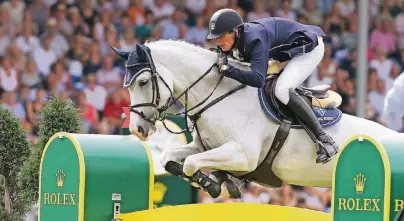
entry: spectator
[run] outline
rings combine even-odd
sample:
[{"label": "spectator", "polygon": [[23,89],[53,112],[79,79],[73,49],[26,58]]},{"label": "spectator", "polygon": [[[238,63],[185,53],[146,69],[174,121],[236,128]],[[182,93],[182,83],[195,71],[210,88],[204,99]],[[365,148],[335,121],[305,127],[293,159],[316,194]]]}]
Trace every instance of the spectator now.
[{"label": "spectator", "polygon": [[119,47],[119,43],[118,34],[114,26],[113,25],[109,25],[106,29],[104,35],[104,40],[100,41],[100,45],[101,55],[104,56],[109,54],[112,52],[110,46]]},{"label": "spectator", "polygon": [[161,24],[159,25],[163,25],[166,23],[170,22],[173,14],[174,14],[175,10],[175,8],[171,3],[166,0],[154,0],[148,7],[149,7],[149,9],[153,14],[154,18],[154,22]]},{"label": "spectator", "polygon": [[21,122],[24,122],[26,119],[26,114],[25,110],[23,106],[20,102],[17,101],[16,94],[11,91],[6,91],[3,95],[3,106],[12,112],[15,116],[19,118]]},{"label": "spectator", "polygon": [[46,7],[45,3],[44,5],[44,0],[33,0],[33,2],[29,8],[30,8],[30,12],[32,17],[32,21],[36,23],[38,26],[38,34],[43,34],[41,33],[45,32],[46,26],[46,21],[49,13],[47,8]]},{"label": "spectator", "polygon": [[324,27],[325,25],[325,29],[324,31],[332,37],[332,42],[336,48],[339,48],[341,43],[341,35],[345,30],[345,26],[344,21],[341,16],[340,11],[340,10],[335,3],[330,14],[330,15],[326,17]]},{"label": "spectator", "polygon": [[246,20],[246,16],[247,18],[246,14],[243,9],[238,6],[237,1],[238,0],[228,0],[227,8],[233,9],[233,10],[237,11],[244,20]]},{"label": "spectator", "polygon": [[383,110],[385,95],[385,84],[384,80],[380,79],[377,79],[376,84],[376,90],[373,90],[368,93],[369,101],[370,105],[375,109],[378,115],[382,115],[383,114]]},{"label": "spectator", "polygon": [[347,50],[351,50],[356,48],[358,43],[358,34],[357,22],[355,21],[356,22],[352,22],[346,23],[346,26],[343,33],[342,34],[340,40],[341,38],[341,46]]},{"label": "spectator", "polygon": [[110,94],[114,91],[123,86],[123,80],[121,76],[120,70],[116,67],[113,66],[113,61],[112,57],[108,55],[104,57],[103,64],[102,68],[98,70],[96,74],[97,82],[99,84],[103,86],[107,90],[108,94]]},{"label": "spectator", "polygon": [[404,12],[401,12],[395,17],[394,22],[395,30],[397,35],[397,39],[398,45],[401,49],[404,45]]},{"label": "spectator", "polygon": [[111,132],[111,131],[108,121],[106,121],[105,119],[103,120],[99,123],[96,125],[94,133],[95,132],[97,134],[110,134]]},{"label": "spectator", "polygon": [[86,51],[87,53],[88,44],[85,38],[85,36],[83,32],[82,33],[80,28],[78,31],[77,29],[75,35],[72,36],[72,40],[70,41],[72,46],[69,50],[66,55],[69,59],[74,60],[83,61],[85,54]]},{"label": "spectator", "polygon": [[138,38],[143,42],[147,39],[151,37],[152,35],[153,30],[155,29],[156,25],[153,20],[153,14],[151,13],[146,13],[145,18],[145,23],[137,27],[135,32],[136,32]]},{"label": "spectator", "polygon": [[386,90],[387,90],[393,87],[393,83],[396,78],[402,73],[402,69],[400,65],[398,63],[394,62],[392,69],[390,74],[385,81],[385,86]]},{"label": "spectator", "polygon": [[58,24],[56,19],[54,18],[50,18],[47,22],[48,27],[47,32],[43,33],[43,37],[48,36],[49,36],[51,41],[50,45],[50,49],[54,52],[57,58],[59,58],[64,57],[68,50],[69,50],[69,46],[67,41],[63,35],[58,31]]},{"label": "spectator", "polygon": [[342,17],[346,17],[355,11],[356,7],[356,5],[354,1],[352,0],[338,0],[336,4],[336,5],[338,9],[341,14]]},{"label": "spectator", "polygon": [[200,45],[202,46],[203,45],[207,42],[206,37],[208,33],[208,29],[204,26],[204,20],[202,16],[200,16],[196,19],[196,23],[195,27],[191,27],[187,34],[186,39],[189,42],[193,44]]},{"label": "spectator", "polygon": [[33,58],[38,68],[39,73],[43,76],[47,76],[49,73],[51,64],[56,61],[57,58],[55,53],[51,50],[50,46],[52,40],[50,36],[46,36],[42,39],[42,43],[41,47],[35,48],[33,54]]},{"label": "spectator", "polygon": [[128,13],[130,20],[131,23],[137,26],[144,24],[146,11],[143,4],[142,5],[142,0],[130,0],[130,4],[129,6]]},{"label": "spectator", "polygon": [[106,89],[102,86],[97,84],[97,80],[95,75],[90,73],[87,77],[87,87],[83,90],[86,95],[87,99],[87,102],[93,106],[98,111],[98,115],[103,118],[103,114],[107,97],[107,93]]},{"label": "spectator", "polygon": [[292,9],[291,8],[291,1],[289,0],[284,0],[282,4],[282,8],[278,9],[276,13],[277,16],[283,18],[288,19],[294,21],[296,21],[296,12]]},{"label": "spectator", "polygon": [[67,19],[67,8],[65,4],[63,3],[58,3],[57,6],[55,13],[55,17],[57,21],[59,33],[65,36],[69,36],[72,35],[74,30],[73,29],[72,23]]},{"label": "spectator", "polygon": [[[88,26],[83,20],[80,14],[80,12],[78,8],[74,6],[75,7],[71,7],[68,9],[69,15],[69,22],[71,23],[72,29],[73,30],[71,34],[75,34],[80,33],[84,36],[89,36],[90,34],[90,29]],[[70,45],[73,46],[75,45]]]},{"label": "spectator", "polygon": [[27,61],[27,64],[25,69],[21,75],[21,83],[22,85],[27,87],[32,88],[36,87],[40,85],[42,79],[37,71],[36,65],[34,60],[31,59]]},{"label": "spectator", "polygon": [[99,119],[98,118],[98,113],[94,107],[94,106],[88,103],[87,100],[86,95],[84,92],[80,92],[78,96],[78,102],[77,106],[79,109],[81,113],[81,116],[84,122],[83,129],[88,133],[97,123]]},{"label": "spectator", "polygon": [[45,104],[46,100],[46,92],[44,89],[40,88],[39,87],[36,91],[36,95],[34,99],[32,101],[28,101],[26,105],[27,115],[28,122],[36,126],[38,121],[40,118],[40,111]]},{"label": "spectator", "polygon": [[308,23],[319,26],[322,24],[323,20],[323,16],[321,12],[316,9],[316,1],[314,0],[305,0],[304,6],[301,9],[300,7],[299,13],[300,13],[308,19]]},{"label": "spectator", "polygon": [[259,18],[263,18],[270,17],[270,16],[269,12],[265,11],[264,4],[262,1],[257,1],[257,3],[255,5],[255,10],[247,14],[247,21],[251,21],[261,19]]},{"label": "spectator", "polygon": [[10,38],[5,32],[4,27],[1,23],[0,25],[0,56],[3,56],[5,53],[11,41],[10,42]]},{"label": "spectator", "polygon": [[22,23],[23,19],[23,13],[25,8],[25,4],[24,1],[20,0],[10,0],[2,3],[1,7],[6,11],[7,11],[10,17],[10,22],[11,20],[12,24],[18,27]]},{"label": "spectator", "polygon": [[115,90],[112,94],[107,101],[105,107],[104,112],[104,116],[109,122],[109,123],[113,128],[118,129],[120,128],[121,122],[122,121],[121,116],[123,112],[123,107],[128,107],[130,103],[125,102],[122,98],[121,94],[119,90]]},{"label": "spectator", "polygon": [[84,66],[83,70],[83,74],[84,78],[88,73],[96,73],[102,66],[102,59],[101,55],[100,44],[96,41],[95,41],[91,43],[88,53],[84,55],[83,62]]},{"label": "spectator", "polygon": [[35,49],[38,47],[40,47],[40,43],[38,37],[32,35],[32,23],[28,22],[25,22],[23,25],[22,34],[16,38],[15,43],[18,49],[24,54],[31,53]]},{"label": "spectator", "polygon": [[179,10],[176,10],[173,15],[172,20],[168,21],[162,25],[162,38],[165,39],[179,39],[180,37],[180,27],[184,25],[185,25],[185,21],[183,12]]},{"label": "spectator", "polygon": [[392,22],[390,18],[382,17],[376,21],[376,25],[375,29],[371,32],[369,46],[373,49],[375,49],[379,47],[383,49],[387,53],[392,53],[397,49],[396,42],[396,38],[393,33],[392,26]]},{"label": "spectator", "polygon": [[134,35],[134,33],[132,29],[128,27],[128,28],[125,29],[124,34],[120,39],[119,41],[119,45],[120,49],[127,51],[129,51],[133,50],[138,42],[137,41]]},{"label": "spectator", "polygon": [[200,17],[201,14],[206,7],[207,5],[207,0],[185,0],[185,4],[184,4],[188,19],[187,24],[192,27],[195,25],[197,25],[197,18]]},{"label": "spectator", "polygon": [[66,69],[63,64],[62,60],[59,60],[53,64],[51,68],[51,71],[55,74],[56,80],[57,81],[60,88],[62,88],[62,90],[67,90],[71,89],[72,85],[71,79],[72,79],[70,74]]},{"label": "spectator", "polygon": [[376,69],[379,78],[380,78],[384,80],[389,76],[393,66],[393,61],[387,57],[387,52],[385,48],[381,47],[376,47],[375,52],[375,58],[370,62],[370,66]]},{"label": "spectator", "polygon": [[23,71],[25,67],[27,59],[24,55],[18,48],[15,44],[10,44],[7,50],[7,54],[9,57],[10,61],[17,72],[19,73]]},{"label": "spectator", "polygon": [[2,67],[1,65],[0,70],[0,88],[4,91],[13,92],[11,91],[16,91],[19,85],[17,72],[10,62],[10,59],[8,55],[5,55],[1,60]]}]

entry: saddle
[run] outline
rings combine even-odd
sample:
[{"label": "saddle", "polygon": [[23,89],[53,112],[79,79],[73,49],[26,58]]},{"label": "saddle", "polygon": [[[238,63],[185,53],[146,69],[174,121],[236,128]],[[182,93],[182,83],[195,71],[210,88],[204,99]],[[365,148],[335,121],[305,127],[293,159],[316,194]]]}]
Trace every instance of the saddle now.
[{"label": "saddle", "polygon": [[[307,103],[312,109],[320,123],[324,128],[335,124],[340,120],[342,113],[338,108],[342,101],[341,95],[329,89],[332,87],[328,85],[319,85],[314,87],[309,88],[302,86],[298,86],[295,90]],[[293,114],[293,112],[276,98],[275,91],[276,83],[279,75],[271,75],[267,80],[263,88],[259,89],[259,94],[262,108],[271,119],[279,123],[286,119],[287,120],[291,121],[292,128],[303,128],[304,126]]]},{"label": "saddle", "polygon": [[[258,90],[261,107],[268,117],[280,125],[276,133],[270,148],[265,158],[254,171],[242,176],[242,178],[251,181],[265,185],[269,185],[273,187],[280,187],[284,183],[272,172],[272,165],[275,158],[281,149],[289,134],[290,128],[299,129],[305,129],[314,142],[315,138],[311,131],[305,126],[303,122],[293,115],[293,112],[277,99],[275,95],[275,88],[279,74],[273,74],[268,76],[263,87]],[[323,128],[331,126],[339,122],[342,116],[342,112],[338,108],[342,101],[341,95],[331,90],[330,85],[320,85],[310,88],[299,86],[294,90],[309,104]]]}]

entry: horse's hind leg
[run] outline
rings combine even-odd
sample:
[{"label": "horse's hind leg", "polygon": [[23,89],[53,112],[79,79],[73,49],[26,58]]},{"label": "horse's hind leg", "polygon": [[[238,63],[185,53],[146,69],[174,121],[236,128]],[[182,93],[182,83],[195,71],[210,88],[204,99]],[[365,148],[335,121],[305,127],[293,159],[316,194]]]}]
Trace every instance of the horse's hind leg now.
[{"label": "horse's hind leg", "polygon": [[234,141],[229,141],[221,146],[207,151],[192,155],[188,156],[185,160],[183,168],[183,172],[188,176],[191,176],[199,170],[203,168],[228,171],[247,172],[251,171],[256,168],[258,162],[259,152],[253,150],[250,145],[249,153],[238,143]]}]

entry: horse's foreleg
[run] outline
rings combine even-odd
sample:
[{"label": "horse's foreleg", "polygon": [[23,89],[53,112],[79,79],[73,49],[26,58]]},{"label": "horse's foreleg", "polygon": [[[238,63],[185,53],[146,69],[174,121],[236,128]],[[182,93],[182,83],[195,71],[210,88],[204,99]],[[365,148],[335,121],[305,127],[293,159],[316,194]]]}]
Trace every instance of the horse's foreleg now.
[{"label": "horse's foreleg", "polygon": [[168,161],[173,161],[178,163],[182,163],[183,160],[189,156],[200,153],[201,149],[197,146],[195,142],[191,142],[191,143],[178,147],[171,148],[164,150],[160,158],[160,162],[164,169]]},{"label": "horse's foreleg", "polygon": [[229,141],[221,146],[210,150],[189,156],[185,160],[183,167],[183,171],[187,176],[191,176],[199,170],[199,169],[204,168],[218,170],[230,171],[247,172],[252,171],[256,166],[258,162],[259,151],[257,157],[254,157],[254,151],[249,153],[238,143],[234,141]]}]

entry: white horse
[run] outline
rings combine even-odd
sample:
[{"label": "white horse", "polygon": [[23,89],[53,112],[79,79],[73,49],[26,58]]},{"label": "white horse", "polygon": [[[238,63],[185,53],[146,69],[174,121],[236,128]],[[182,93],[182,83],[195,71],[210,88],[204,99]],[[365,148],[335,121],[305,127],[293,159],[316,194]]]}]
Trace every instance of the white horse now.
[{"label": "white horse", "polygon": [[[169,161],[174,161],[183,165],[183,171],[187,176],[191,176],[201,169],[221,170],[228,171],[237,176],[241,176],[254,171],[263,160],[272,143],[279,124],[270,119],[262,110],[256,88],[246,87],[228,96],[208,109],[202,114],[197,123],[201,140],[194,130],[193,135],[194,141],[186,145],[168,149],[163,152],[161,162],[164,168]],[[113,48],[120,55],[128,61],[126,81],[131,100],[131,106],[135,106],[137,111],[131,112],[129,128],[132,133],[144,141],[153,134],[153,125],[158,114],[156,108],[149,106],[141,106],[145,103],[156,103],[156,90],[160,96],[160,108],[170,97],[170,89],[176,97],[186,90],[216,62],[217,53],[182,41],[162,40],[136,47],[132,52],[123,52]],[[287,139],[274,161],[272,167],[273,172],[285,183],[306,186],[331,187],[334,159],[325,164],[316,164],[316,150],[313,142],[304,129],[291,129]],[[350,137],[357,134],[366,134],[377,139],[389,137],[400,136],[400,134],[377,123],[358,117],[344,114],[339,122],[325,130],[336,142],[340,147]],[[213,90],[221,75],[216,68],[214,68],[188,91],[187,106],[193,107],[205,99]],[[193,114],[204,107],[207,103],[237,87],[240,83],[229,78],[224,78],[206,103],[192,111]],[[154,64],[156,73],[162,78],[157,78],[157,88],[152,79],[153,68],[149,66],[150,62]],[[240,68],[249,69],[249,65],[231,59],[232,64]],[[184,96],[179,100],[185,105]],[[209,149],[204,152],[203,146]]]}]

